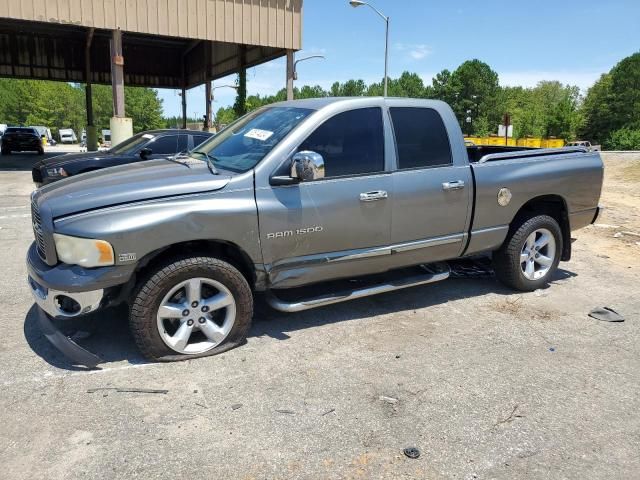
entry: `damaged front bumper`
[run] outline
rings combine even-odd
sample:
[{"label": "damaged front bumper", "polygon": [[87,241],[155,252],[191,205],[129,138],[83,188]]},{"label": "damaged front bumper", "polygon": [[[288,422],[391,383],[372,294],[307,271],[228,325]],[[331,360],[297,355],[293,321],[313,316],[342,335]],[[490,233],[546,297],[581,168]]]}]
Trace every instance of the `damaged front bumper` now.
[{"label": "damaged front bumper", "polygon": [[38,306],[37,310],[38,322],[42,332],[48,341],[75,364],[83,365],[89,368],[95,368],[102,360],[101,358],[76,344],[75,342],[61,332],[54,326],[50,318],[44,310]]},{"label": "damaged front bumper", "polygon": [[75,364],[80,364],[92,368],[100,362],[100,358],[81,347],[57,329],[51,318],[67,320],[82,316],[100,309],[106,302],[105,297],[106,287],[101,281],[100,270],[89,271],[74,267],[62,266],[49,267],[38,256],[34,245],[32,245],[27,256],[28,284],[37,307],[38,322],[43,333],[49,341]]},{"label": "damaged front bumper", "polygon": [[[99,308],[103,295],[103,290],[84,292],[65,292],[49,289],[39,284],[29,276],[28,282],[37,307],[38,322],[42,332],[49,342],[74,363],[93,368],[102,361],[99,357],[78,345],[71,339],[58,330],[53,323],[51,317],[58,318],[71,318],[91,312]],[[78,312],[71,312],[71,307]]]}]

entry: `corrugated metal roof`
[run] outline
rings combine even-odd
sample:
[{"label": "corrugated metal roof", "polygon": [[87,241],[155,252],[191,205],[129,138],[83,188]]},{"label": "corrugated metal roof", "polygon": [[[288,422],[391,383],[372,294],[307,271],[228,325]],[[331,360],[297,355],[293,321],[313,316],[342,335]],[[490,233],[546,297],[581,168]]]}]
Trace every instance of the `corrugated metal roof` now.
[{"label": "corrugated metal roof", "polygon": [[105,29],[121,29],[121,31],[164,36],[297,50],[301,48],[302,24],[302,0],[0,0],[0,18],[72,25]]}]

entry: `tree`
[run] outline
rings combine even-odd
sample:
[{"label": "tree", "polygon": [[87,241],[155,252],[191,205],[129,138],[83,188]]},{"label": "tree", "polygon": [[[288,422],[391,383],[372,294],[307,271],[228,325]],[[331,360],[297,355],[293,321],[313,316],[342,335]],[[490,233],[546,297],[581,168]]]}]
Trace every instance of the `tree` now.
[{"label": "tree", "polygon": [[584,137],[595,142],[602,142],[608,139],[614,131],[626,129],[640,129],[640,51],[620,61],[608,74],[602,75],[598,81],[589,89],[584,104],[584,125],[580,132]]},{"label": "tree", "polygon": [[367,89],[367,87],[364,81],[360,79],[354,80],[353,79],[341,84],[340,82],[336,82],[332,85],[329,96],[337,97],[341,97],[364,96]]},{"label": "tree", "polygon": [[158,98],[157,91],[149,88],[135,87],[125,87],[125,111],[128,116],[132,118],[134,133],[161,128],[165,125],[162,116],[162,100]]},{"label": "tree", "polygon": [[[469,133],[476,133],[474,124],[478,124],[499,125],[502,113],[497,101],[499,90],[498,74],[485,63],[476,59],[463,62],[453,73],[449,81],[454,97],[450,103],[457,117],[464,129]],[[467,118],[471,118],[471,122],[466,122]]]}]

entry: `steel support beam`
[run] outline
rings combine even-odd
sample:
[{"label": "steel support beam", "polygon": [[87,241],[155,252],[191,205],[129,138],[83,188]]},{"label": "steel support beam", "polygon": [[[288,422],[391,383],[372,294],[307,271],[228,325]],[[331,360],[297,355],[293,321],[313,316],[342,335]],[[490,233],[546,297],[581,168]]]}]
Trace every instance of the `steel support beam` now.
[{"label": "steel support beam", "polygon": [[124,70],[123,72],[124,61],[122,43],[122,32],[118,29],[112,30],[112,37],[110,42],[111,56],[112,89],[113,93],[113,112],[115,117],[125,117],[124,88]]},{"label": "steel support beam", "polygon": [[94,28],[90,28],[88,32],[85,47],[85,87],[86,109],[87,126],[86,129],[86,143],[87,151],[97,151],[97,133],[94,124],[92,97],[92,85],[91,62],[91,49],[94,33]]},{"label": "steel support beam", "polygon": [[294,50],[287,50],[286,57],[286,82],[287,100],[294,100],[294,92],[293,88],[294,80]]}]

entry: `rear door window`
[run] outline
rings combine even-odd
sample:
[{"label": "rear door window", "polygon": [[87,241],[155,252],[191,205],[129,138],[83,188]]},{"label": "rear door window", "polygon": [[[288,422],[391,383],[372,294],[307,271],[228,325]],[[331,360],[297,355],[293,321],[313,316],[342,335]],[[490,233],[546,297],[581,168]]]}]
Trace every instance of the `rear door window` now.
[{"label": "rear door window", "polygon": [[190,135],[183,134],[178,136],[178,139],[177,152],[185,152],[189,150],[189,139]]},{"label": "rear door window", "polygon": [[160,137],[151,143],[147,146],[152,150],[152,155],[171,155],[175,154],[178,150],[178,142],[177,144],[178,136],[176,135],[165,135],[167,136]]},{"label": "rear door window", "polygon": [[193,135],[193,144],[194,148],[210,138],[212,138],[210,136],[202,135]]},{"label": "rear door window", "polygon": [[298,151],[309,150],[321,154],[325,164],[325,177],[336,177],[380,172],[384,171],[384,137],[382,115],[382,110],[377,107],[352,110],[338,114],[326,121],[311,134],[299,147]]},{"label": "rear door window", "polygon": [[452,157],[449,138],[440,114],[432,108],[392,107],[390,110],[397,147],[398,163],[398,169],[406,169],[452,165]]}]

